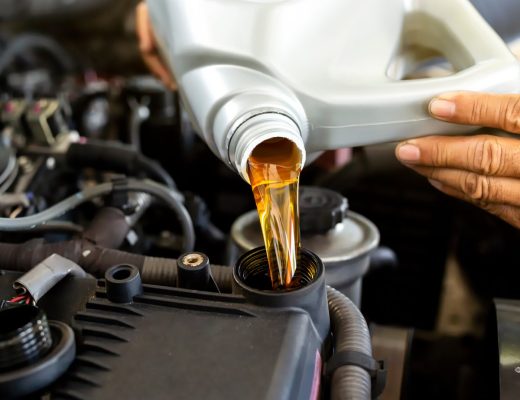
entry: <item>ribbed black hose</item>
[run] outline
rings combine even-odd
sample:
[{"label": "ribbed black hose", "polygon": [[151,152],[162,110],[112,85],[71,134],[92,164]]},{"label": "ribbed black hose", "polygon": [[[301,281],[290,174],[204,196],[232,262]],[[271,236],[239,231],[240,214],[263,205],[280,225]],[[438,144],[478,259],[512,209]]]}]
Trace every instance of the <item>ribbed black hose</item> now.
[{"label": "ribbed black hose", "polygon": [[[19,244],[0,243],[0,269],[26,272],[52,254],[58,254],[73,261],[89,273],[99,278],[103,278],[106,270],[115,265],[122,264],[130,264],[135,266],[140,270],[143,283],[171,286],[175,286],[177,279],[177,263],[175,259],[170,259],[145,256],[101,247],[86,239],[78,239],[57,243],[46,243],[40,239]],[[211,266],[212,275],[220,290],[226,293],[231,293],[232,269],[228,267],[216,266]]]},{"label": "ribbed black hose", "polygon": [[[327,287],[327,293],[332,332],[334,337],[334,348],[335,352],[347,351],[354,351],[363,353],[372,357],[372,352],[370,336],[367,324],[363,316],[357,307],[344,295],[331,287]],[[333,373],[331,387],[331,400],[371,400],[371,379],[369,373],[360,367],[347,365],[339,368]]]}]

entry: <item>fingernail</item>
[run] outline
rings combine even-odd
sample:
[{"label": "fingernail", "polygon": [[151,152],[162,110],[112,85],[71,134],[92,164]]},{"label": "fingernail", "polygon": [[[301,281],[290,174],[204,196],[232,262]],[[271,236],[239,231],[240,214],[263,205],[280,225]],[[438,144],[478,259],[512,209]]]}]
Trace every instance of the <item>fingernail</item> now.
[{"label": "fingernail", "polygon": [[448,100],[442,99],[434,99],[430,102],[429,109],[430,113],[434,116],[443,119],[448,119],[454,116],[456,111],[456,106],[454,102]]},{"label": "fingernail", "polygon": [[420,149],[416,146],[409,144],[403,144],[405,145],[401,145],[398,149],[398,158],[402,161],[407,162],[411,162],[418,161],[420,158]]},{"label": "fingernail", "polygon": [[444,185],[440,182],[432,179],[429,179],[430,184],[435,188],[439,190],[441,190],[443,186]]}]

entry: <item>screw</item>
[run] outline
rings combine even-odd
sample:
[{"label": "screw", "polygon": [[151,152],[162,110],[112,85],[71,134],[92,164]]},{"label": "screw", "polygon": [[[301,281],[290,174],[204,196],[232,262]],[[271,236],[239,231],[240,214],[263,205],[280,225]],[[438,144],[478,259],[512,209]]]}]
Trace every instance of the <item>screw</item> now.
[{"label": "screw", "polygon": [[514,371],[516,372],[514,373],[520,374],[520,366],[516,366],[518,367],[515,367]]}]

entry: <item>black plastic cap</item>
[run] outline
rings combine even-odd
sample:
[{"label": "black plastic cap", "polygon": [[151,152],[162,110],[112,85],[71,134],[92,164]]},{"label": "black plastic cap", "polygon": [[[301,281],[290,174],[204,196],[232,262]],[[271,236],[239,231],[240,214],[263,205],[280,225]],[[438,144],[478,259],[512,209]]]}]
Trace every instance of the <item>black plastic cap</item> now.
[{"label": "black plastic cap", "polygon": [[346,217],[348,210],[348,203],[347,199],[337,192],[327,189],[316,187],[301,186],[300,190],[299,199],[300,221],[301,234],[319,234],[324,233],[332,229]]},{"label": "black plastic cap", "polygon": [[138,268],[132,265],[126,264],[122,264],[111,267],[107,270],[105,274],[107,298],[112,302],[117,303],[131,303],[134,297],[142,293],[142,282]]}]

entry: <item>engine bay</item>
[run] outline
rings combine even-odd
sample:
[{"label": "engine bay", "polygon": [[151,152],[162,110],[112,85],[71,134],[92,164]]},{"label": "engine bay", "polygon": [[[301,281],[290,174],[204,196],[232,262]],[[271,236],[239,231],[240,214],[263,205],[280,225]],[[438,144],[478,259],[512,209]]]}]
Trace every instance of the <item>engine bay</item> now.
[{"label": "engine bay", "polygon": [[[265,293],[266,271],[257,269],[266,263],[251,187],[214,155],[196,134],[178,91],[171,91],[149,74],[139,57],[132,19],[135,1],[51,2],[19,1],[0,9],[0,319],[0,398],[34,399],[236,399],[340,399],[344,384],[382,399],[498,399],[510,390],[504,368],[501,342],[515,326],[519,278],[516,229],[482,211],[441,194],[395,160],[392,144],[325,153],[302,171],[300,195],[302,240],[306,270],[301,271],[302,288],[295,292]],[[362,377],[354,381],[344,378],[358,368]]]}]

